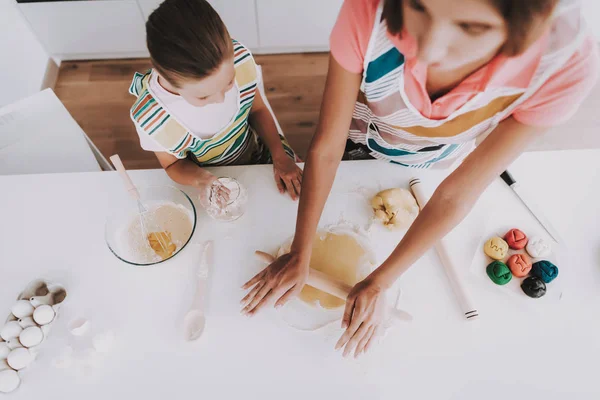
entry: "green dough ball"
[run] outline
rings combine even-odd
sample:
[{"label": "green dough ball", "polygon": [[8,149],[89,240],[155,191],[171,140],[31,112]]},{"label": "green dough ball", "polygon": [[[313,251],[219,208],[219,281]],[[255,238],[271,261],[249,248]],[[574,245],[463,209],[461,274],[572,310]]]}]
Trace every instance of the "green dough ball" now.
[{"label": "green dough ball", "polygon": [[486,271],[489,277],[495,284],[500,285],[504,285],[511,281],[512,277],[512,273],[507,265],[500,261],[494,261],[487,266]]}]

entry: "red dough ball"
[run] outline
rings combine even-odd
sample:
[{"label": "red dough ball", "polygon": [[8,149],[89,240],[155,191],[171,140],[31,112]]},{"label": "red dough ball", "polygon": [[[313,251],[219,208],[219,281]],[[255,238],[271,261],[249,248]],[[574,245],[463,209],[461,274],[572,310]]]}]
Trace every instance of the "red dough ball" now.
[{"label": "red dough ball", "polygon": [[515,254],[508,259],[507,264],[512,273],[516,277],[524,277],[528,275],[532,268],[532,263],[530,258],[525,254]]},{"label": "red dough ball", "polygon": [[507,243],[511,249],[518,250],[524,249],[528,242],[528,238],[523,232],[518,229],[512,229],[508,232],[507,232],[504,238]]}]

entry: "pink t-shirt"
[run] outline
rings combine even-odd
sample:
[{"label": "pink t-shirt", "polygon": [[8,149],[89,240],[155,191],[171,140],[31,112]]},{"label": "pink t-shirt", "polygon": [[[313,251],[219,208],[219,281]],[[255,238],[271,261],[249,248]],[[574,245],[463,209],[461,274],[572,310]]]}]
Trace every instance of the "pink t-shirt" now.
[{"label": "pink t-shirt", "polygon": [[[417,43],[410,35],[394,36],[388,33],[390,40],[405,57],[405,91],[411,102],[425,117],[432,119],[444,119],[461,107],[475,95],[486,88],[497,87],[527,87],[536,69],[547,44],[548,34],[542,37],[522,54],[515,57],[498,56],[485,66],[468,77],[450,92],[432,103],[426,89],[427,67],[417,60]],[[597,43],[591,33],[562,69],[553,75],[536,93],[517,108],[512,115],[519,122],[532,126],[548,127],[565,122],[573,115],[596,82],[600,69],[600,60]],[[372,32],[378,7],[380,0],[345,0],[330,38],[332,55],[341,66],[350,72],[363,73],[364,59]]]}]

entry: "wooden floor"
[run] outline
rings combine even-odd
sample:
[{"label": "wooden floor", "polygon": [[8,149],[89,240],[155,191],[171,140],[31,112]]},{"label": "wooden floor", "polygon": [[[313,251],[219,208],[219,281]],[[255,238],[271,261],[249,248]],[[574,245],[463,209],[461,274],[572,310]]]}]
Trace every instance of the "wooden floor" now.
[{"label": "wooden floor", "polygon": [[[57,95],[78,123],[106,157],[119,152],[126,167],[132,169],[155,168],[159,166],[154,154],[141,149],[134,126],[129,116],[129,110],[135,99],[127,92],[134,72],[147,70],[150,66],[149,59],[127,60],[75,61],[62,63],[55,89]],[[262,66],[267,96],[288,140],[301,157],[304,157],[317,123],[321,99],[326,77],[328,54],[256,55],[256,60]]]}]

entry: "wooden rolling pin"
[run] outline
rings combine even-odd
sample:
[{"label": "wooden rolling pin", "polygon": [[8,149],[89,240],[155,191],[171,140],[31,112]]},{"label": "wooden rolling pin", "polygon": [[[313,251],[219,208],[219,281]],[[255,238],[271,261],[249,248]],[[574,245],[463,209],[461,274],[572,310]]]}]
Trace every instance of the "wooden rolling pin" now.
[{"label": "wooden rolling pin", "polygon": [[[479,318],[479,313],[468,291],[462,282],[461,275],[461,270],[456,266],[451,257],[448,249],[443,239],[434,244],[435,249],[445,271],[456,298],[466,319],[469,320],[474,320]],[[424,208],[429,199],[424,190],[420,179],[414,178],[408,183],[421,210]]]},{"label": "wooden rolling pin", "polygon": [[[335,279],[320,271],[310,268],[307,284],[312,287],[332,295],[345,301],[353,287]],[[394,307],[390,307],[388,311],[390,315],[400,320],[409,321],[413,319],[411,315],[404,311],[398,309]],[[257,251],[255,253],[257,257],[269,265],[277,259],[267,252]]]}]

